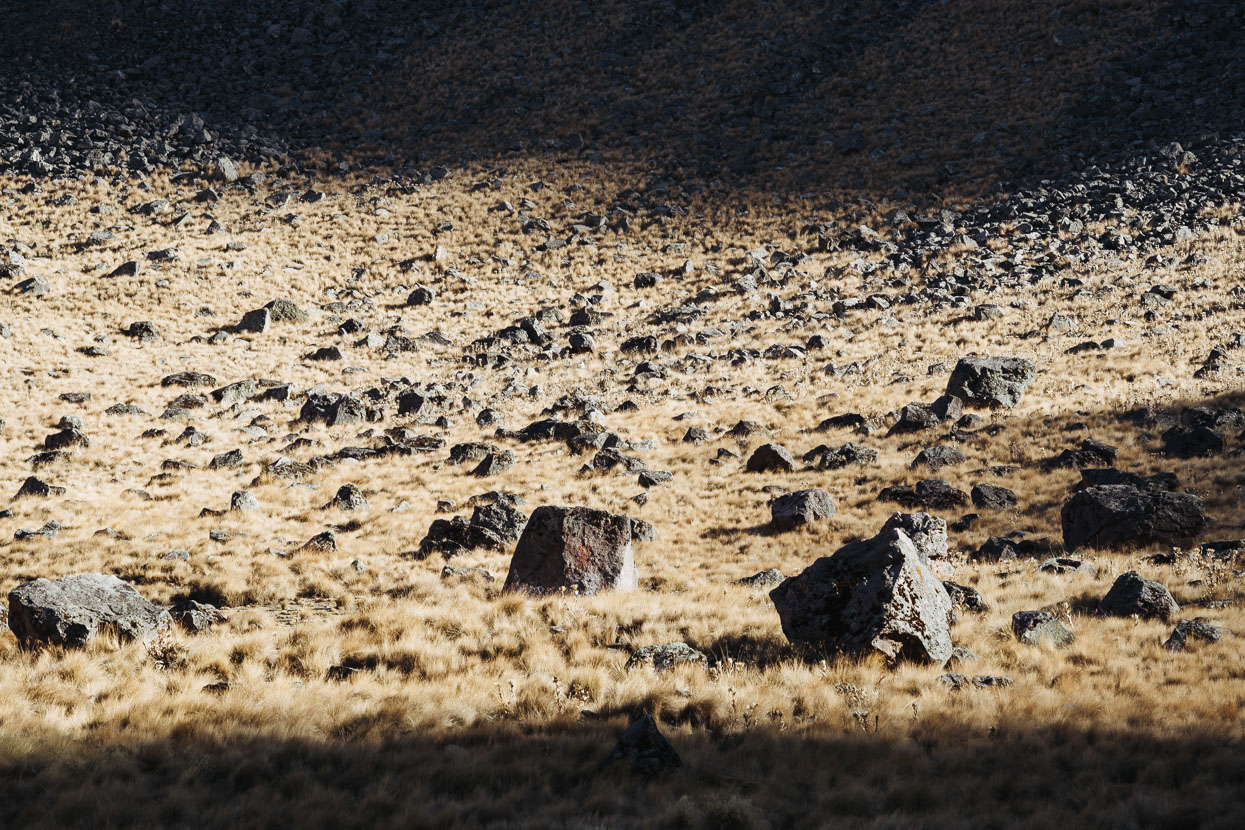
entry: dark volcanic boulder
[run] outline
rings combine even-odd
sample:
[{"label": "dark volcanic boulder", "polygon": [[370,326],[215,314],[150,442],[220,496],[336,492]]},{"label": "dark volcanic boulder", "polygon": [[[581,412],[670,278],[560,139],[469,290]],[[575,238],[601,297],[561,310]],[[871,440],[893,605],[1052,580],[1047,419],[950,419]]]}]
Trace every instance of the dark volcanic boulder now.
[{"label": "dark volcanic boulder", "polygon": [[1226,439],[1221,433],[1206,425],[1189,426],[1181,424],[1171,427],[1162,434],[1161,439],[1163,443],[1162,451],[1166,456],[1183,459],[1210,456],[1223,451],[1226,447]]},{"label": "dark volcanic boulder", "polygon": [[1226,629],[1213,625],[1209,619],[1201,617],[1190,620],[1180,620],[1169,638],[1163,645],[1168,651],[1185,651],[1191,641],[1206,643],[1215,643],[1220,642],[1225,634],[1229,633]]},{"label": "dark volcanic boulder", "polygon": [[966,406],[1014,408],[1024,393],[1035,379],[1036,369],[1033,363],[1022,358],[978,357],[967,357],[959,360],[948,382],[946,394],[959,398]]},{"label": "dark volcanic boulder", "polygon": [[770,503],[771,515],[771,527],[776,530],[783,531],[825,520],[834,514],[835,506],[829,494],[821,489],[813,488],[792,492],[778,497]]},{"label": "dark volcanic boulder", "polygon": [[779,444],[769,443],[757,448],[747,461],[746,470],[750,472],[789,472],[795,469],[796,462],[790,452]]},{"label": "dark volcanic boulder", "polygon": [[1157,582],[1143,578],[1135,571],[1129,571],[1119,576],[1099,605],[1100,612],[1112,616],[1139,616],[1145,618],[1166,620],[1179,611],[1179,607],[1166,587]]},{"label": "dark volcanic boulder", "polygon": [[1018,500],[1016,494],[1010,489],[986,483],[979,483],[973,487],[970,495],[974,506],[985,509],[1002,510],[1016,506]]},{"label": "dark volcanic boulder", "polygon": [[112,630],[120,639],[147,641],[171,623],[171,617],[165,609],[146,600],[132,586],[111,575],[91,573],[66,577],[53,581],[41,578],[20,585],[9,593],[9,626],[24,648],[42,645],[83,646],[102,630]]},{"label": "dark volcanic boulder", "polygon": [[820,558],[798,575],[791,577],[770,592],[786,636],[793,642],[807,643],[841,652],[858,653],[876,649],[891,657],[928,661],[940,666],[946,663],[952,650],[949,627],[951,601],[945,589],[906,533],[895,527],[887,527],[875,537],[846,545],[830,556]]},{"label": "dark volcanic boulder", "polygon": [[541,594],[554,593],[561,589],[576,590],[581,594],[594,594],[604,589],[631,590],[637,586],[638,576],[633,557],[631,523],[629,517],[583,507],[541,506],[532,513],[517,544],[504,590]]},{"label": "dark volcanic boulder", "polygon": [[1128,485],[1107,485],[1083,489],[1071,497],[1062,507],[1061,518],[1065,549],[1071,552],[1082,546],[1101,548],[1116,548],[1157,543],[1175,543],[1189,540],[1203,532],[1208,525],[1201,498],[1192,494],[1138,489]]}]

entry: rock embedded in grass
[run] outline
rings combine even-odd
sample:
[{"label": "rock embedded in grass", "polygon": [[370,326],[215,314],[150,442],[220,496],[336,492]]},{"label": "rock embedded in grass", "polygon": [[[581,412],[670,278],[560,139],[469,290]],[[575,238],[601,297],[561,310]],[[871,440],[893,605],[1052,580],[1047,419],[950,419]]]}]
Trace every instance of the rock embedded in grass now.
[{"label": "rock embedded in grass", "polygon": [[846,545],[830,556],[819,558],[798,575],[789,578],[770,592],[787,639],[848,654],[878,650],[889,657],[925,661],[938,665],[946,664],[952,649],[949,627],[951,599],[931,568],[905,531],[893,526],[885,528],[875,537]]},{"label": "rock embedded in grass", "polygon": [[1026,391],[1036,378],[1036,366],[1031,362],[1022,358],[1008,357],[966,357],[959,360],[950,377],[945,394],[957,397],[967,406],[973,406],[1011,409],[1017,405]]},{"label": "rock embedded in grass", "polygon": [[83,647],[103,631],[111,631],[123,640],[148,641],[172,622],[168,611],[146,600],[133,587],[112,575],[89,573],[54,580],[36,579],[14,588],[9,595],[9,626],[24,648],[46,645]]},{"label": "rock embedded in grass", "polygon": [[1021,611],[1012,615],[1012,630],[1017,640],[1027,645],[1039,645],[1048,643],[1058,648],[1070,645],[1074,639],[1073,634],[1048,611]]},{"label": "rock embedded in grass", "polygon": [[835,505],[829,494],[822,489],[810,488],[789,493],[778,497],[770,502],[771,520],[770,527],[778,531],[785,531],[827,520],[835,514]]},{"label": "rock embedded in grass", "polygon": [[1138,616],[1143,618],[1166,620],[1179,612],[1179,607],[1168,589],[1160,583],[1145,578],[1135,571],[1128,571],[1118,577],[1108,592],[1099,603],[1099,612],[1112,616]]},{"label": "rock embedded in grass", "polygon": [[1071,497],[1061,508],[1061,522],[1065,549],[1070,553],[1081,547],[1116,549],[1160,543],[1172,544],[1186,542],[1195,538],[1207,529],[1209,521],[1204,512],[1201,498],[1193,494],[1138,489],[1127,485],[1103,485],[1083,489]]},{"label": "rock embedded in grass", "polygon": [[635,590],[639,579],[632,547],[632,523],[629,517],[583,507],[542,506],[533,511],[518,541],[504,589],[540,595],[566,590],[590,596],[604,590]]}]

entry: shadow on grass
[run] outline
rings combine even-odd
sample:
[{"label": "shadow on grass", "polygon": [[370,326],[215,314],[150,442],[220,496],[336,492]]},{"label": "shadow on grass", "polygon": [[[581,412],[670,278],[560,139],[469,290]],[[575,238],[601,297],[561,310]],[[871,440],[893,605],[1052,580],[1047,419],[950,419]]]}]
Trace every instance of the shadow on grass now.
[{"label": "shadow on grass", "polygon": [[285,0],[261,5],[234,0],[140,2],[55,0],[47,3],[9,3],[0,33],[1,92],[18,101],[25,77],[52,78],[67,101],[96,101],[106,110],[123,110],[133,101],[177,113],[201,112],[213,132],[272,134],[328,171],[345,158],[422,167],[474,157],[503,165],[524,155],[544,155],[557,163],[601,152],[633,164],[637,187],[657,170],[679,182],[731,181],[741,191],[831,188],[847,199],[887,197],[896,191],[933,203],[957,190],[982,192],[1003,183],[1054,178],[1092,158],[1107,164],[1148,141],[1196,143],[1201,133],[1238,130],[1245,117],[1239,42],[1243,20],[1229,0],[1192,4],[1168,0],[1122,11],[1099,3],[870,0],[855,4],[668,2],[420,2]]},{"label": "shadow on grass", "polygon": [[56,735],[7,736],[0,756],[1,822],[5,827],[370,827],[896,827],[1236,827],[1244,803],[1245,749],[1235,728],[1184,732],[1178,737],[1157,737],[1146,731],[1079,730],[1072,727],[1001,723],[989,731],[953,721],[916,723],[902,736],[789,728],[762,717],[724,735],[662,723],[684,764],[651,780],[604,762],[627,719],[564,723],[533,729],[510,722],[453,730],[410,731],[400,712],[349,720],[334,740],[306,741],[218,724],[211,728],[185,727],[155,738],[71,741]]}]

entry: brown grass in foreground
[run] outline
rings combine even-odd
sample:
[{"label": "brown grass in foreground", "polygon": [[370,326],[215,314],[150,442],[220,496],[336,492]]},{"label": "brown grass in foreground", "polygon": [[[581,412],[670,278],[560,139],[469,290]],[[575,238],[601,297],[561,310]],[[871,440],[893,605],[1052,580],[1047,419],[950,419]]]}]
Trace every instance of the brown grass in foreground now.
[{"label": "brown grass in foreground", "polygon": [[[824,417],[854,410],[871,417],[941,394],[949,368],[967,351],[1023,355],[1037,362],[1040,376],[1016,411],[986,415],[1002,432],[960,444],[968,462],[938,473],[962,489],[987,480],[1018,491],[1020,508],[984,517],[952,542],[962,557],[988,536],[1018,529],[1059,539],[1058,510],[1077,474],[1038,466],[1088,435],[1119,447],[1121,470],[1175,470],[1218,522],[1213,539],[1242,536],[1240,455],[1177,462],[1157,455],[1159,430],[1120,419],[1133,406],[1241,405],[1240,374],[1193,378],[1211,348],[1245,326],[1230,294],[1245,263],[1241,234],[1230,226],[1176,253],[1208,255],[1204,265],[1150,269],[1135,261],[1106,262],[1074,272],[1096,296],[1046,286],[973,297],[1008,307],[1002,322],[962,322],[963,311],[901,306],[796,329],[774,320],[748,323],[722,342],[659,356],[802,342],[817,332],[830,344],[807,361],[713,362],[646,390],[620,392],[637,359],[616,360],[615,349],[646,315],[741,273],[746,251],[768,243],[792,250],[797,217],[758,204],[745,220],[722,215],[654,221],[633,234],[543,254],[496,203],[531,198],[552,223],[606,204],[625,184],[588,165],[560,170],[509,169],[500,190],[469,192],[497,172],[473,169],[404,197],[361,183],[315,204],[270,205],[230,191],[209,211],[230,233],[207,237],[204,208],[163,180],[147,191],[64,184],[34,198],[7,193],[0,236],[30,245],[28,273],[48,276],[54,290],[42,299],[7,297],[2,317],[15,333],[0,342],[0,481],[14,493],[31,470],[26,461],[63,413],[81,415],[91,446],[35,474],[69,489],[61,499],[16,501],[5,520],[0,593],[29,577],[115,571],[157,602],[187,594],[229,606],[230,620],[209,633],[159,644],[23,653],[9,634],[0,639],[0,820],[14,826],[443,826],[904,827],[991,826],[1232,827],[1239,824],[1245,661],[1238,639],[1176,655],[1162,649],[1170,624],[1096,617],[1091,610],[1119,573],[1133,568],[1168,585],[1184,610],[1245,635],[1240,564],[1196,559],[1171,569],[1142,562],[1147,551],[1087,556],[1097,575],[1051,576],[1030,562],[959,566],[957,580],[978,588],[992,607],[983,617],[962,614],[953,637],[980,657],[958,671],[1011,676],[1013,687],[949,692],[935,680],[944,670],[802,653],[785,644],[770,600],[733,582],[770,566],[791,574],[850,539],[871,535],[893,507],[873,500],[883,486],[922,479],[908,464],[942,432],[892,437],[810,432]],[[317,442],[298,459],[358,444],[403,420],[333,430],[296,423],[297,405],[206,406],[189,420],[212,440],[194,449],[172,442],[187,423],[157,418],[180,390],[159,387],[163,375],[192,368],[225,383],[253,376],[348,391],[391,377],[448,382],[482,378],[470,396],[501,411],[511,429],[536,419],[557,395],[579,388],[605,397],[608,429],[658,444],[643,459],[676,475],[640,508],[634,476],[586,476],[562,446],[496,440],[465,411],[447,428],[411,425],[448,441],[495,440],[520,456],[510,473],[482,480],[444,462],[447,452],[334,465],[299,486],[254,480],[296,433]],[[634,594],[536,599],[498,595],[509,556],[474,552],[451,563],[488,569],[498,581],[442,582],[442,560],[411,558],[441,499],[465,500],[488,489],[511,490],[534,505],[584,503],[649,519],[661,537],[637,550],[642,589]],[[485,373],[460,362],[461,346],[546,304],[562,304],[602,279],[615,285],[597,354]],[[784,475],[744,475],[741,459],[710,466],[718,447],[748,451],[720,433],[744,417],[795,452],[852,439],[880,450],[877,466]],[[685,760],[683,769],[651,784],[599,765],[618,733],[636,713],[652,712]],[[766,486],[827,488],[838,514],[818,530],[769,536]],[[412,336],[438,328],[456,342],[387,360],[332,333],[347,315],[379,331],[400,318]],[[212,347],[200,338],[275,297],[294,298],[313,319]],[[1057,609],[1078,637],[1062,652],[1020,646],[1008,630],[1014,610]],[[711,669],[624,672],[629,648],[681,639],[712,656]],[[875,287],[836,275],[847,255],[817,254],[799,270],[855,294]],[[125,210],[158,195],[192,212],[184,230]],[[173,246],[182,261],[113,280],[102,277],[122,261]],[[762,297],[726,296],[693,329],[743,319]],[[1146,322],[1135,296],[1156,281],[1178,286],[1177,300]],[[371,506],[362,515],[320,509],[346,481],[363,487]],[[696,270],[654,292],[630,287],[635,272],[675,270],[688,258]],[[355,519],[333,554],[295,550],[315,533]],[[261,503],[257,513],[199,517],[201,508],[224,509],[233,490],[250,489]],[[1128,342],[1111,352],[1065,355],[1072,344],[1112,335]],[[143,345],[118,333],[133,320],[153,320],[162,339]],[[116,243],[80,252],[73,242],[99,227],[114,227]],[[7,541],[52,518],[66,526],[54,540]],[[301,355],[329,342],[343,345],[343,363],[309,363]],[[1053,310],[1076,317],[1076,333],[1047,336],[1043,326]],[[207,471],[212,455],[238,447],[245,457],[239,470]],[[401,307],[415,282],[438,290],[430,309]],[[359,296],[375,302],[336,316],[320,304]],[[834,377],[815,371],[826,362],[861,364],[862,372]],[[166,457],[199,465],[153,483]],[[717,433],[702,447],[679,441],[693,424]],[[149,416],[104,416],[114,402],[136,402]],[[544,388],[541,399],[498,394],[509,383]],[[1021,467],[1001,479],[971,472],[996,463]],[[102,335],[109,355],[90,359],[78,351]],[[80,201],[55,211],[45,203],[65,191]],[[451,251],[449,266],[425,258],[438,243]],[[94,395],[80,407],[57,399],[71,390]],[[213,527],[238,532],[225,544],[207,539]],[[641,403],[640,412],[610,412],[628,396]],[[110,218],[86,212],[100,202],[119,206]],[[343,681],[329,678],[339,664],[360,668]],[[167,440],[138,437],[153,425],[168,429]],[[254,423],[268,434],[252,441],[239,431]],[[397,268],[417,257],[419,275]]]}]

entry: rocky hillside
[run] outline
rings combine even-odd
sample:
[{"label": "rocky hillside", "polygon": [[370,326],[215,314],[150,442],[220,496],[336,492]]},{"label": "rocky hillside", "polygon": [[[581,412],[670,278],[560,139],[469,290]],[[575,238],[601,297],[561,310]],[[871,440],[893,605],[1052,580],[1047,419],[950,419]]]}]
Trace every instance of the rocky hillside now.
[{"label": "rocky hillside", "polygon": [[1234,826],[1241,809],[1245,440],[1245,159],[1239,7],[1225,2],[526,3],[166,2],[22,4],[0,29],[0,494],[0,826],[775,827]]}]

